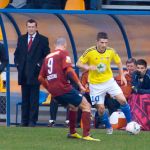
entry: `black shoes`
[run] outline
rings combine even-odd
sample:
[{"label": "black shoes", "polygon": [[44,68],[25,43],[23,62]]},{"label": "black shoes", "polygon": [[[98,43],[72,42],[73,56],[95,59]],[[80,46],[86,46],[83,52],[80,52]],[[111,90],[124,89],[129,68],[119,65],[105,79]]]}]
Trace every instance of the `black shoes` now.
[{"label": "black shoes", "polygon": [[28,126],[31,127],[35,127],[36,125],[36,123],[34,122],[30,122]]},{"label": "black shoes", "polygon": [[34,122],[30,122],[29,124],[27,123],[22,123],[18,126],[21,127],[35,127],[36,125],[36,123]]},{"label": "black shoes", "polygon": [[28,123],[22,123],[18,126],[23,127],[28,127]]}]

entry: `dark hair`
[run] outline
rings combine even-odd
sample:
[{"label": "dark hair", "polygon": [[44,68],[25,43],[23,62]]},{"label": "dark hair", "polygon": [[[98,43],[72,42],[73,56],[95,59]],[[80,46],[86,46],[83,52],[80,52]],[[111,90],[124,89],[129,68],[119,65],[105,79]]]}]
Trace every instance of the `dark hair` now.
[{"label": "dark hair", "polygon": [[35,24],[37,28],[37,22],[33,19],[29,19],[28,21],[27,19],[26,26],[27,24],[28,23],[35,23]]},{"label": "dark hair", "polygon": [[126,61],[126,65],[130,63],[134,63],[135,66],[136,64],[136,59],[134,58],[130,58]]},{"label": "dark hair", "polygon": [[145,66],[146,69],[147,67],[147,62],[143,59],[138,59],[136,63],[136,65],[141,65]]},{"label": "dark hair", "polygon": [[99,41],[99,39],[108,39],[108,37],[107,33],[103,32],[99,32],[97,35],[97,41]]}]

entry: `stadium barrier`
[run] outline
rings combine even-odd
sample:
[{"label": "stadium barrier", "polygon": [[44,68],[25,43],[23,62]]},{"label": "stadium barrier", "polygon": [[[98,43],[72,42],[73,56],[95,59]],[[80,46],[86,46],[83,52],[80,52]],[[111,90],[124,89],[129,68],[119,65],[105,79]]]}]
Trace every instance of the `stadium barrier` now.
[{"label": "stadium barrier", "polygon": [[128,101],[131,108],[132,119],[137,122],[141,125],[143,130],[150,130],[150,94],[132,94],[129,99]]}]

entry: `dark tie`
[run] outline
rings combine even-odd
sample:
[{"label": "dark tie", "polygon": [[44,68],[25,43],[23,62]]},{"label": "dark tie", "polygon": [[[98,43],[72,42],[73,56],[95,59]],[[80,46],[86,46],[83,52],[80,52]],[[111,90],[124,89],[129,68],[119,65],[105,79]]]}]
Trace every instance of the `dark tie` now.
[{"label": "dark tie", "polygon": [[28,45],[28,50],[29,52],[33,41],[32,40],[33,37],[31,35],[30,38]]}]

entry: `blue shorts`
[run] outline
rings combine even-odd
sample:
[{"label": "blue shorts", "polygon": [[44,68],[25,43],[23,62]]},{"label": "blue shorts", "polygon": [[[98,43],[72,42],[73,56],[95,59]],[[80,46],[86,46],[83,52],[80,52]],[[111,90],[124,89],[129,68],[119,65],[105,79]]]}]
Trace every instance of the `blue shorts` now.
[{"label": "blue shorts", "polygon": [[71,104],[75,106],[75,107],[79,106],[82,100],[83,95],[79,93],[80,92],[74,89],[71,90],[71,91],[60,96],[56,96],[54,99],[59,103],[65,106],[68,106],[66,105]]}]

